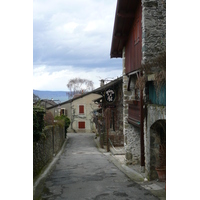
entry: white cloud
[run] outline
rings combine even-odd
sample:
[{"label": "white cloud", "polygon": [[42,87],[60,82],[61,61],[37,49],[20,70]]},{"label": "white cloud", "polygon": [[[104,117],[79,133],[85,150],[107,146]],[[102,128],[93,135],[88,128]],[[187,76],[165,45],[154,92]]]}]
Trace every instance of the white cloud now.
[{"label": "white cloud", "polygon": [[63,27],[64,31],[68,32],[72,34],[77,26],[78,26],[78,24],[74,22],[70,22],[66,24],[65,23]]},{"label": "white cloud", "polygon": [[103,78],[121,76],[121,60],[110,59],[110,52],[112,35],[116,5],[117,0],[72,0],[33,0],[33,47],[34,89],[51,90],[67,90],[66,84],[70,78],[81,77],[87,78],[93,80],[95,84],[95,88],[99,86],[99,77]]},{"label": "white cloud", "polygon": [[67,91],[68,89],[66,85],[70,79],[78,77],[88,79],[93,81],[94,83],[94,87],[97,88],[101,85],[100,84],[99,80],[102,79],[110,79],[108,80],[114,79],[121,76],[122,74],[122,70],[114,69],[109,70],[105,68],[98,68],[88,71],[87,71],[83,69],[76,69],[71,66],[61,66],[61,70],[59,71],[52,72],[48,70],[49,68],[45,66],[39,66],[33,70],[33,89],[39,90],[60,91]]}]

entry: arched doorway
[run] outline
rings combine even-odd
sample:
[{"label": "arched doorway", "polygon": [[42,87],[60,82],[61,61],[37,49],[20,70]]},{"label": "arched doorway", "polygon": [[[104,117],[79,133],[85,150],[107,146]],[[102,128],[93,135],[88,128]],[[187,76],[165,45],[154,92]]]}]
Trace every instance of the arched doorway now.
[{"label": "arched doorway", "polygon": [[[153,180],[157,179],[159,178],[157,173],[156,168],[166,168],[166,120],[157,120],[150,128],[150,179]],[[166,174],[166,171],[165,172]]]}]

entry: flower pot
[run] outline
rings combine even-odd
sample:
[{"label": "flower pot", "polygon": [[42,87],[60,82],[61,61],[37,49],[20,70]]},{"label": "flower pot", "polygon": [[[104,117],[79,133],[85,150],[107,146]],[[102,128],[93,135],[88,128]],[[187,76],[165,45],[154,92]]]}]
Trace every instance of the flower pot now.
[{"label": "flower pot", "polygon": [[162,168],[156,168],[157,173],[158,175],[159,181],[163,181],[162,182],[166,181],[166,168],[164,167]]}]

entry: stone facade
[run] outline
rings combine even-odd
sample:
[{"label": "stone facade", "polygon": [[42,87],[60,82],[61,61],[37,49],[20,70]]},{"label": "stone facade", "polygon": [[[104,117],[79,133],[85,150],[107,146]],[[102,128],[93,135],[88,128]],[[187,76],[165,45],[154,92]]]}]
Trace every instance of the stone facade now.
[{"label": "stone facade", "polygon": [[[89,92],[91,93],[79,95],[78,97],[77,97],[52,107],[48,108],[48,110],[52,113],[54,117],[60,115],[60,111],[63,111],[66,116],[70,119],[70,125],[68,128],[68,132],[87,132],[85,133],[95,132],[96,130],[95,125],[93,122],[93,111],[99,108],[98,107],[96,104],[94,104],[93,100],[98,98],[102,96],[97,94],[96,94]],[[79,114],[79,106],[84,106],[84,113]],[[79,128],[79,122],[81,122],[85,123],[85,128]]]},{"label": "stone facade", "polygon": [[[141,0],[142,6],[142,64],[157,56],[159,52],[166,51],[166,0]],[[151,126],[159,120],[166,120],[166,107],[157,105],[147,104],[146,108],[147,112],[146,118],[144,120],[144,135],[145,157],[145,172],[148,179],[152,179],[155,175],[150,176],[152,172],[151,168],[153,162],[156,162],[154,157],[150,154],[152,153],[151,148],[153,148],[150,143],[150,138],[153,137],[153,132],[151,132]],[[145,94],[144,97],[145,99]]]},{"label": "stone facade", "polygon": [[[95,124],[93,121],[93,114],[94,110],[98,109],[98,105],[97,105],[92,101],[94,100],[101,97],[101,95],[91,93],[80,98],[74,99],[71,104],[71,129],[75,131],[76,132],[83,132],[87,133],[96,132],[96,129]],[[84,129],[80,129],[78,126],[79,121],[80,122],[84,122],[85,123],[85,127]],[[79,106],[82,105],[84,106],[84,113],[82,114],[79,113]]]},{"label": "stone facade", "polygon": [[164,106],[153,105],[149,104],[147,107],[147,115],[145,119],[144,120],[144,133],[145,151],[145,171],[146,177],[149,179],[153,179],[150,177],[151,171],[151,157],[152,159],[151,150],[152,146],[151,145],[151,137],[154,137],[151,131],[151,128],[153,124],[160,120],[166,120],[166,107]]},{"label": "stone facade", "polygon": [[158,55],[158,52],[165,50],[166,46],[166,0],[154,0],[156,1],[148,0],[142,0],[142,52],[142,62],[144,62],[150,58],[154,57]]},{"label": "stone facade", "polygon": [[[150,59],[156,56],[166,48],[166,0],[159,0],[155,1],[149,0],[141,0],[142,8],[142,22],[141,20],[142,28],[142,58],[141,63],[144,63]],[[131,77],[130,91],[127,91],[129,78],[125,72],[125,48],[123,51],[123,91],[124,95],[123,102],[123,115],[124,117],[123,122],[124,144],[125,142],[126,158],[129,162],[127,163],[140,164],[140,129],[132,125],[127,121],[128,117],[128,101],[131,101],[135,99],[135,83],[137,78],[136,74]],[[166,119],[166,107],[161,107],[153,105],[148,105],[147,112],[148,114],[144,121],[144,131],[145,159],[145,168],[147,176],[149,177],[150,171],[150,129],[151,125],[159,119]],[[143,96],[145,100],[145,91],[143,91]]]},{"label": "stone facade", "polygon": [[139,164],[140,162],[140,128],[138,128],[128,123],[128,102],[135,99],[135,93],[133,89],[135,85],[135,79],[134,77],[132,81],[131,79],[130,90],[130,91],[127,90],[128,86],[128,77],[125,72],[125,48],[123,51],[123,92],[124,96],[123,101],[123,127],[124,141],[124,145],[125,147],[127,164]]},{"label": "stone facade", "polygon": [[60,116],[60,113],[61,109],[66,110],[66,113],[69,119],[71,119],[71,112],[70,101],[67,101],[67,103],[58,104],[57,106],[51,107],[47,109],[47,110],[51,112],[54,117],[59,116]]}]

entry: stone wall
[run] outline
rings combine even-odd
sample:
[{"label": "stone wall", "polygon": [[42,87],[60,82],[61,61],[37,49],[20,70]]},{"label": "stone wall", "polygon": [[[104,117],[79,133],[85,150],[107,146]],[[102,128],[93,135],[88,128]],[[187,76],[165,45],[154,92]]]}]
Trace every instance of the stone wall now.
[{"label": "stone wall", "polygon": [[123,117],[124,115],[123,122],[123,128],[124,140],[125,148],[127,163],[134,164],[138,164],[140,161],[140,129],[128,123],[128,102],[134,99],[135,99],[135,93],[133,89],[134,87],[135,81],[134,77],[131,81],[130,91],[127,90],[128,86],[128,77],[125,72],[125,50],[123,50],[123,92],[124,96],[123,101]]},{"label": "stone wall", "polygon": [[150,131],[151,127],[156,121],[161,120],[166,120],[166,108],[165,106],[161,106],[150,104],[147,107],[147,116],[144,120],[144,134],[145,152],[145,173],[147,178],[150,179],[150,162],[151,158],[150,151],[151,153],[150,148],[151,147],[150,140],[151,136]]},{"label": "stone wall", "polygon": [[[142,8],[142,22],[141,20],[142,26],[142,63],[145,63],[149,59],[158,55],[159,52],[165,50],[166,46],[166,0],[141,0]],[[140,161],[140,129],[128,123],[127,118],[128,120],[128,101],[135,99],[134,87],[135,81],[137,77],[133,75],[131,80],[130,91],[127,91],[128,85],[128,77],[125,73],[125,50],[123,50],[123,92],[124,96],[123,101],[123,117],[124,115],[123,123],[124,143],[125,141],[126,158],[134,164],[138,164]],[[147,166],[146,166],[148,173],[150,168],[149,169],[150,157],[149,152],[148,139],[145,142],[147,148],[145,157]],[[150,119],[157,117],[158,113],[149,112],[151,113]],[[147,135],[146,125],[145,121],[144,128]],[[145,99],[145,95],[143,91],[143,96]]]},{"label": "stone wall", "polygon": [[[158,55],[158,53],[166,50],[166,0],[141,0],[142,6],[142,64],[147,62]],[[150,179],[150,173],[151,169],[150,162],[152,158],[150,156],[150,128],[155,121],[162,119],[166,119],[166,107],[156,105],[148,104],[147,107],[147,115],[144,121],[144,128],[145,162],[145,172],[148,179]],[[144,97],[145,99],[145,94]]]},{"label": "stone wall", "polygon": [[150,58],[154,57],[158,55],[158,52],[165,50],[166,46],[166,0],[142,0],[142,52],[142,58],[143,62],[144,62]]},{"label": "stone wall", "polygon": [[54,155],[55,154],[57,154],[61,148],[65,140],[65,131],[63,126],[60,126],[56,125],[54,126],[48,126],[44,128],[43,134],[38,142],[34,142],[33,145],[33,177],[36,177],[45,166],[50,162]]}]

